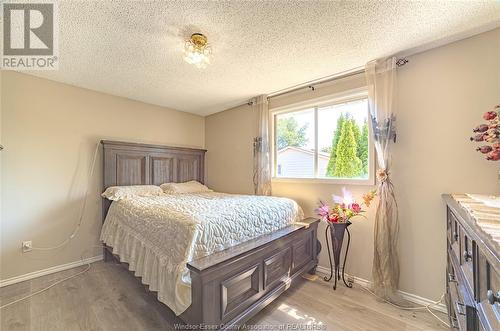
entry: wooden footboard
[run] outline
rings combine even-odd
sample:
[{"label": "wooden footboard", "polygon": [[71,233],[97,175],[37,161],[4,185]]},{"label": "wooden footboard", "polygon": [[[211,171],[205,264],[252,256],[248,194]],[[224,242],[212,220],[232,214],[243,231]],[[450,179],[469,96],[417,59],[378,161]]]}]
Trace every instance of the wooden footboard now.
[{"label": "wooden footboard", "polygon": [[187,264],[191,273],[192,289],[192,304],[180,317],[186,324],[197,325],[224,330],[243,323],[253,316],[276,298],[287,289],[295,278],[310,270],[314,270],[318,262],[317,229],[319,220],[310,218],[302,222],[241,244]]}]

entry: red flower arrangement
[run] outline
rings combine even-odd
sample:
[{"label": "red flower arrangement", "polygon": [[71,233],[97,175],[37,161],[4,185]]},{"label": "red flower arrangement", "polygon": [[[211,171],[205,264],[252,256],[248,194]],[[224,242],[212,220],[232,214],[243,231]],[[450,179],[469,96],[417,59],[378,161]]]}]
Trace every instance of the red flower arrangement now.
[{"label": "red flower arrangement", "polygon": [[500,160],[500,105],[496,105],[494,109],[483,114],[483,119],[490,122],[486,124],[481,124],[472,130],[476,135],[470,138],[470,141],[491,143],[491,145],[484,145],[477,148],[476,150],[486,155],[486,159],[489,160],[496,161]]},{"label": "red flower arrangement", "polygon": [[[333,195],[334,204],[330,206],[321,201],[319,207],[315,210],[317,214],[322,217],[325,221],[335,223],[345,223],[349,221],[352,217],[360,215],[366,211],[362,209],[362,205],[354,201],[350,193],[343,187],[343,197]],[[374,190],[363,195],[364,205],[368,208],[376,195],[376,191]]]}]

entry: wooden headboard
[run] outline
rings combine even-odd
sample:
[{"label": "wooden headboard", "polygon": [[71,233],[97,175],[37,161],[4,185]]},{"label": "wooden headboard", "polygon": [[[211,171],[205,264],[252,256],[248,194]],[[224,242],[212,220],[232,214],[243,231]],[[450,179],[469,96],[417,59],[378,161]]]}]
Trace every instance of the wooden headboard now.
[{"label": "wooden headboard", "polygon": [[[158,185],[168,182],[183,182],[191,180],[196,180],[204,184],[204,158],[206,150],[202,149],[197,149],[165,146],[114,141],[102,140],[103,150],[103,161],[104,165],[103,170],[103,191],[110,186],[139,185],[143,185],[147,184]],[[111,203],[108,199],[104,199],[103,208],[103,217],[105,217]]]}]

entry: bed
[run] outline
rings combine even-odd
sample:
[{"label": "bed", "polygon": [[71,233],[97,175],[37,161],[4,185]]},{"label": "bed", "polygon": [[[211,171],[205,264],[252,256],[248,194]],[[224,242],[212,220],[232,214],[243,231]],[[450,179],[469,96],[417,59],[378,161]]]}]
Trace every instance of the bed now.
[{"label": "bed", "polygon": [[[295,278],[306,272],[314,272],[318,255],[317,232],[318,219],[304,219],[299,206],[290,199],[226,194],[214,192],[140,197],[113,202],[103,199],[103,227],[101,238],[105,244],[105,260],[117,259],[128,264],[129,269],[155,292],[160,300],[187,324],[222,329],[231,328],[246,321],[286,290]],[[204,160],[205,150],[109,141],[102,141],[104,154],[104,187],[147,184],[159,185],[166,182],[204,181]]]}]

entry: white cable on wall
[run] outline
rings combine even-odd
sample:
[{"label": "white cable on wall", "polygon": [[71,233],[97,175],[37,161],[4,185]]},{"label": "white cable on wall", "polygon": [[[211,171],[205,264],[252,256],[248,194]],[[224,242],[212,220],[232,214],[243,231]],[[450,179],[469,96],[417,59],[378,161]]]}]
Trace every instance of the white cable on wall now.
[{"label": "white cable on wall", "polygon": [[[93,156],[88,180],[87,186],[86,186],[84,198],[80,212],[77,225],[72,232],[71,235],[59,244],[55,246],[49,247],[32,247],[32,250],[46,251],[53,250],[60,248],[64,246],[70,242],[77,234],[82,225],[84,217],[84,213],[86,208],[90,188],[95,168],[96,161],[100,143],[98,142],[96,145]],[[6,304],[0,306],[0,310],[10,306],[44,292],[57,285],[63,282],[78,276],[88,271],[91,267],[90,263],[86,263],[87,267],[82,271],[70,276],[64,278],[42,289]],[[90,246],[93,248],[97,247],[100,248],[104,248],[101,244],[100,246]],[[81,256],[82,263],[84,260],[83,256],[85,252]]]},{"label": "white cable on wall", "polygon": [[77,224],[71,235],[59,244],[55,246],[51,247],[39,247],[33,246],[32,249],[33,250],[45,251],[54,250],[62,247],[69,243],[77,234],[83,222],[84,213],[86,208],[89,192],[95,168],[95,165],[100,144],[99,141],[96,145],[93,156],[89,176],[88,181],[85,192],[84,198],[80,212]]}]

